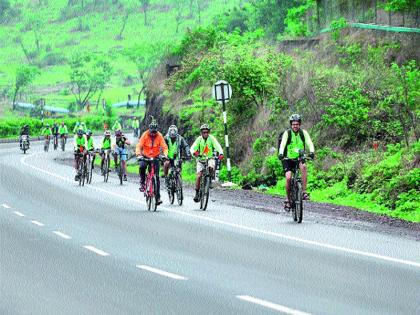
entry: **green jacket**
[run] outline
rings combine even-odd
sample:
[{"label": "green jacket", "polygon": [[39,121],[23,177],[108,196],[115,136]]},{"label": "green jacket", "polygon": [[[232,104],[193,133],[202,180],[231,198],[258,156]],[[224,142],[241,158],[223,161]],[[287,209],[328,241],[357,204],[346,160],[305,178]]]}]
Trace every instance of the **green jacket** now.
[{"label": "green jacket", "polygon": [[[309,134],[306,130],[301,129],[301,132],[296,133],[292,131],[290,133],[288,130],[285,132],[283,134],[279,150],[279,154],[281,154],[290,159],[295,159],[299,158],[299,150],[305,150],[306,147],[308,147],[310,153],[314,153],[314,146]],[[289,139],[289,133],[291,134],[291,139]]]},{"label": "green jacket", "polygon": [[44,136],[52,135],[52,132],[50,128],[46,128],[46,127],[42,129],[41,134]]},{"label": "green jacket", "polygon": [[221,146],[215,137],[211,135],[206,139],[208,140],[203,139],[200,135],[195,141],[192,146],[190,150],[192,156],[197,150],[201,156],[208,157],[212,157],[214,152],[215,151],[219,153],[219,154],[223,154],[223,150]]},{"label": "green jacket", "polygon": [[74,138],[74,149],[77,150],[78,150],[80,146],[81,146],[86,149],[88,148],[88,144],[86,136],[84,135],[81,137],[80,138],[76,135]]},{"label": "green jacket", "polygon": [[94,150],[94,143],[92,135],[88,140],[87,138],[87,150],[90,151]]},{"label": "green jacket", "polygon": [[112,141],[110,137],[108,140],[105,136],[102,141],[102,149],[106,150],[111,149],[112,145]]},{"label": "green jacket", "polygon": [[140,123],[139,120],[135,119],[136,120],[133,120],[132,124],[132,128],[135,129],[140,127]]},{"label": "green jacket", "polygon": [[59,130],[59,134],[63,135],[64,134],[68,134],[68,129],[66,125],[62,126],[60,124]]}]

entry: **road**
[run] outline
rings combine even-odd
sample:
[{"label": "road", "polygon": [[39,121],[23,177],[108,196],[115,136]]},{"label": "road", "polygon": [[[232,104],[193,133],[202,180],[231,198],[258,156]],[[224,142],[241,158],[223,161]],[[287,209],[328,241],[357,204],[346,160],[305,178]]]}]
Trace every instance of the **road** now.
[{"label": "road", "polygon": [[210,203],[208,211],[202,212],[192,200],[192,191],[187,191],[184,207],[169,204],[163,193],[164,204],[155,213],[148,212],[137,183],[132,181],[120,186],[114,176],[105,184],[98,175],[94,176],[92,185],[81,187],[73,179],[75,170],[54,160],[62,156],[61,152],[44,153],[40,144],[33,143],[29,155],[23,155],[14,144],[0,144],[0,314],[420,314],[420,243],[412,239],[320,223],[318,218],[306,217],[301,225],[295,224],[289,214],[272,214],[227,205],[221,200]]}]

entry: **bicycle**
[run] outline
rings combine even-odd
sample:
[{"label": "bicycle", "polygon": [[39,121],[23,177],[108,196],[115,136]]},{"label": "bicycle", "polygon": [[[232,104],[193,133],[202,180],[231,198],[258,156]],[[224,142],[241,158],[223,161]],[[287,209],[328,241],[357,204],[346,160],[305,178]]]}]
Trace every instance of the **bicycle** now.
[{"label": "bicycle", "polygon": [[104,182],[108,182],[109,175],[110,169],[110,158],[111,150],[109,149],[105,149],[107,150],[103,150],[104,158],[104,160],[101,169],[101,174],[102,174],[104,178]]},{"label": "bicycle", "polygon": [[120,153],[113,153],[117,155],[117,164],[115,165],[116,169],[116,171],[118,175],[120,181],[120,185],[123,185],[124,171],[124,169],[122,165],[121,156],[125,155],[126,157],[127,155],[128,154]]},{"label": "bicycle", "polygon": [[214,159],[214,157],[203,157],[199,157],[198,159],[200,163],[204,164],[204,168],[201,173],[200,186],[199,191],[200,209],[204,211],[207,209],[208,202],[209,196],[209,192],[211,184],[212,178],[213,177],[210,171],[209,166],[209,160]]},{"label": "bicycle", "polygon": [[87,169],[86,156],[83,152],[83,148],[82,150],[79,149],[76,153],[79,159],[78,167],[79,181],[79,186],[84,186],[85,182],[85,180],[87,177]]},{"label": "bicycle", "polygon": [[53,135],[53,146],[54,150],[57,150],[58,146],[58,134],[54,134],[56,135]]},{"label": "bicycle", "polygon": [[[291,170],[293,174],[290,185],[290,202],[292,213],[293,220],[298,223],[301,223],[303,219],[303,195],[302,180],[300,174],[300,163],[306,163],[306,157],[303,150],[299,150],[299,157],[296,161],[294,168]],[[291,160],[286,158],[285,158],[285,160]]]},{"label": "bicycle", "polygon": [[50,143],[50,139],[49,136],[45,136],[44,148],[44,152],[48,152]]},{"label": "bicycle", "polygon": [[176,196],[177,200],[179,206],[181,206],[183,202],[183,192],[182,183],[181,170],[182,160],[178,159],[178,160],[174,161],[176,160],[171,161],[170,166],[168,177],[168,187],[167,187],[169,198],[170,204],[173,204]]},{"label": "bicycle", "polygon": [[60,140],[60,145],[63,152],[65,151],[65,147],[67,136],[64,134],[60,135],[61,139]]},{"label": "bicycle", "polygon": [[86,182],[87,184],[91,184],[92,180],[93,167],[94,159],[93,157],[96,155],[97,151],[98,150],[94,150],[92,151],[88,151],[86,158],[86,165],[87,169],[86,176]]},{"label": "bicycle", "polygon": [[158,194],[156,193],[157,191],[157,180],[156,176],[159,176],[159,174],[156,175],[154,162],[157,161],[161,161],[164,159],[160,157],[156,158],[149,158],[141,157],[137,159],[140,163],[141,161],[150,162],[148,169],[148,173],[146,179],[144,195],[146,199],[146,202],[148,211],[154,211],[154,213],[157,209]]}]

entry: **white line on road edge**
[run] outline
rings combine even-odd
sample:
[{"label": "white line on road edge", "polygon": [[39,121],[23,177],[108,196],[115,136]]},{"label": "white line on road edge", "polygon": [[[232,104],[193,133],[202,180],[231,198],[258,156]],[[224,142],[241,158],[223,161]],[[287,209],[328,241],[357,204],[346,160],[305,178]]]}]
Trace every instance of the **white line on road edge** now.
[{"label": "white line on road edge", "polygon": [[36,225],[41,227],[45,225],[41,222],[35,220],[31,220],[31,224],[32,223]]},{"label": "white line on road edge", "polygon": [[12,208],[10,206],[6,204],[2,204],[2,207],[8,209]]},{"label": "white line on road edge", "polygon": [[[338,246],[304,239],[287,235],[269,231],[262,230],[250,227],[211,218],[199,216],[191,213],[180,211],[165,207],[160,208],[165,210],[165,211],[191,217],[198,219],[215,223],[261,234],[285,239],[305,244],[328,249],[347,253],[376,259],[420,268],[420,263],[412,261],[396,258],[348,248]],[[73,183],[74,181],[67,178],[42,169],[38,167],[29,164],[25,162],[26,159],[34,156],[36,154],[32,154],[21,158],[21,163],[33,169],[68,182]],[[108,190],[93,186],[85,186],[85,187],[127,200],[143,204],[140,200],[121,195]]]},{"label": "white line on road edge", "polygon": [[253,303],[284,313],[292,315],[309,315],[311,314],[307,313],[296,310],[277,304],[249,296],[245,295],[238,295],[237,298],[245,301]]},{"label": "white line on road edge", "polygon": [[15,214],[21,217],[25,217],[26,216],[22,213],[17,211],[14,211]]},{"label": "white line on road edge", "polygon": [[111,255],[101,250],[89,245],[85,245],[87,246],[83,246],[84,248],[93,252],[101,256],[107,256]]},{"label": "white line on road edge", "polygon": [[70,236],[63,233],[59,231],[53,231],[53,233],[65,239],[71,239],[71,238]]},{"label": "white line on road edge", "polygon": [[137,268],[141,269],[167,277],[178,280],[187,280],[187,278],[173,273],[171,273],[161,270],[149,266],[143,265],[136,265]]}]

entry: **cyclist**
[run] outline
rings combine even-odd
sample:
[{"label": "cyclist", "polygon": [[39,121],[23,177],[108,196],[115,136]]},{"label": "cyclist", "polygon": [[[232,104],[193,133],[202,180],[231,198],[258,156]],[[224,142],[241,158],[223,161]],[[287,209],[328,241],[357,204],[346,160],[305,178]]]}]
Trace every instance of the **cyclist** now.
[{"label": "cyclist", "polygon": [[94,143],[92,135],[92,131],[91,130],[87,130],[86,132],[87,146],[87,150],[92,156],[92,169],[94,169],[94,163],[96,156],[95,151],[94,153],[95,148],[94,147]]},{"label": "cyclist", "polygon": [[130,141],[123,134],[121,130],[117,130],[115,134],[116,138],[115,137],[114,152],[114,159],[115,171],[117,171],[116,167],[117,165],[118,160],[118,156],[120,156],[121,161],[121,165],[123,169],[123,181],[127,181],[126,169],[127,151],[126,146],[130,146]]},{"label": "cyclist", "polygon": [[79,131],[80,126],[80,122],[78,121],[77,121],[73,129],[73,134],[75,134],[76,136],[78,129]]},{"label": "cyclist", "polygon": [[28,148],[29,146],[29,138],[30,134],[29,127],[26,123],[21,129],[20,132],[19,140],[20,146],[21,149],[22,147],[22,136],[26,135],[28,138]]},{"label": "cyclist", "polygon": [[102,175],[104,175],[103,164],[104,164],[105,154],[105,150],[110,150],[112,146],[111,133],[108,129],[104,133],[104,137],[102,141],[102,145],[100,154],[101,158],[101,163]]},{"label": "cyclist", "polygon": [[134,132],[134,136],[137,137],[139,136],[139,133],[140,123],[138,118],[134,118],[132,122],[132,127]]},{"label": "cyclist", "polygon": [[54,122],[52,129],[51,127],[52,131],[52,135],[54,136],[54,140],[57,139],[56,142],[57,140],[57,144],[58,144],[59,128],[58,123],[56,122]]},{"label": "cyclist", "polygon": [[[223,159],[223,150],[220,144],[214,136],[210,134],[210,128],[207,124],[203,124],[200,128],[201,132],[201,136],[196,139],[191,148],[190,151],[195,157],[205,157],[210,158],[218,154],[218,159],[221,160]],[[198,160],[196,168],[197,169],[196,180],[196,193],[194,199],[195,202],[199,202],[199,194],[200,182],[202,174],[204,167],[203,163]],[[214,159],[210,159],[208,163],[209,163],[210,172],[213,174],[216,164]]]},{"label": "cyclist", "polygon": [[83,159],[85,159],[87,154],[88,142],[85,134],[82,128],[78,128],[76,136],[75,134],[74,143],[75,167],[76,171],[75,181],[78,181],[81,175],[82,175],[79,171],[80,156],[79,153],[83,153]]},{"label": "cyclist", "polygon": [[[290,116],[289,120],[291,128],[282,133],[279,151],[279,158],[282,162],[285,173],[286,181],[286,188],[287,198],[285,201],[284,207],[286,211],[290,211],[291,207],[290,200],[290,184],[292,176],[292,171],[298,162],[299,154],[299,150],[305,150],[307,146],[310,153],[309,155],[312,160],[314,157],[314,151],[315,151],[313,143],[307,131],[301,128],[301,116],[298,114],[294,114]],[[309,200],[309,195],[306,190],[307,186],[307,168],[305,164],[301,162],[299,166],[302,176],[303,200]]]},{"label": "cyclist", "polygon": [[86,122],[81,122],[80,124],[80,128],[82,128],[85,134],[86,134],[86,133],[88,129],[85,123]]},{"label": "cyclist", "polygon": [[118,119],[114,122],[114,123],[111,129],[113,130],[111,131],[115,131],[122,130],[122,126]]},{"label": "cyclist", "polygon": [[190,149],[188,144],[182,136],[178,134],[178,129],[175,125],[171,125],[168,130],[168,132],[164,138],[166,143],[168,147],[168,160],[164,162],[164,167],[165,184],[167,188],[169,184],[168,172],[171,165],[173,166],[175,159],[179,158],[180,164],[184,152],[185,158],[189,159],[191,158]]},{"label": "cyclist", "polygon": [[[162,135],[158,130],[158,126],[156,122],[152,121],[149,126],[149,130],[145,131],[140,138],[138,143],[136,146],[136,156],[139,157],[152,158],[156,158],[160,156],[162,150],[164,156],[167,157],[168,153],[168,148]],[[144,193],[145,189],[146,169],[151,162],[140,161],[140,165],[139,169],[140,175],[140,182],[141,184],[140,191]],[[162,203],[160,196],[159,162],[158,160],[157,160],[153,162],[154,164],[157,181],[157,193],[156,191],[158,205]]]},{"label": "cyclist", "polygon": [[59,128],[59,133],[61,138],[65,137],[64,138],[65,143],[67,138],[68,133],[68,129],[64,122],[65,121],[61,122],[61,126]]},{"label": "cyclist", "polygon": [[42,129],[41,133],[44,137],[46,139],[50,139],[51,135],[52,137],[52,132],[49,124],[46,124],[44,128]]}]

